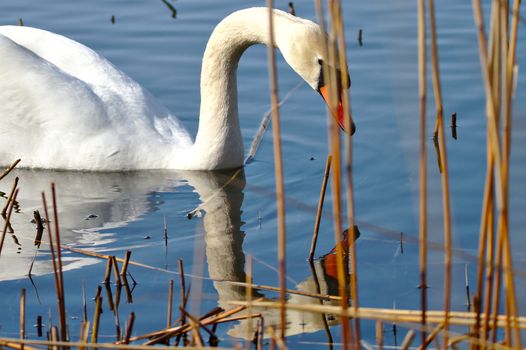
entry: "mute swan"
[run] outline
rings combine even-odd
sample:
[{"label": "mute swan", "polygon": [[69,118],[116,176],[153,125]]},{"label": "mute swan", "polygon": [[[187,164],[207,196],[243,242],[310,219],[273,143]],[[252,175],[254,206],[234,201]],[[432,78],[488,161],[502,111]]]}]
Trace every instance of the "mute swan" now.
[{"label": "mute swan", "polygon": [[[100,55],[83,45],[60,35],[34,28],[10,26],[0,26],[0,166],[22,157],[24,167],[106,171],[142,169],[196,169],[209,170],[242,167],[244,149],[238,119],[236,69],[241,55],[250,45],[268,42],[268,8],[249,8],[232,13],[217,25],[207,44],[202,63],[200,121],[195,143],[177,119],[146,90]],[[321,44],[322,34],[317,24],[274,9],[276,44],[291,67],[313,88],[326,98],[321,64],[325,61]],[[342,111],[340,107],[339,123],[343,127]],[[349,132],[355,131],[352,122]]]}]

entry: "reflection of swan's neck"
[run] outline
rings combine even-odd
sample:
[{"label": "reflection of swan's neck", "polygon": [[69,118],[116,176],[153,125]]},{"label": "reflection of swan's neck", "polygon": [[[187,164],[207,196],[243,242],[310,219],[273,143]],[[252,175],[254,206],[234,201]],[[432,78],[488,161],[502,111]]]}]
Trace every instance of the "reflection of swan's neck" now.
[{"label": "reflection of swan's neck", "polygon": [[[236,71],[240,57],[249,46],[260,43],[265,44],[268,39],[268,10],[263,8],[253,8],[236,12],[226,18],[216,27],[209,40],[203,58],[201,77],[201,100],[199,130],[191,153],[194,161],[204,162],[199,167],[209,169],[241,167],[243,159],[243,144],[239,124],[238,115]],[[276,38],[280,34],[276,29]]]}]

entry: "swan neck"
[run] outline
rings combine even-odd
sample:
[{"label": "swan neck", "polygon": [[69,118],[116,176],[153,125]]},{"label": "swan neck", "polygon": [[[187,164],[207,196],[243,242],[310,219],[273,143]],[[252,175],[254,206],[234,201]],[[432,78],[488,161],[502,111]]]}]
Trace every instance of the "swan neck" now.
[{"label": "swan neck", "polygon": [[[243,165],[244,148],[239,123],[238,113],[236,72],[240,57],[247,48],[255,44],[267,44],[268,38],[268,8],[253,8],[235,12],[227,17],[216,26],[207,44],[203,58],[201,76],[201,102],[199,127],[194,146],[194,151],[199,153],[193,159],[199,158],[206,163],[201,166],[209,169],[234,168]],[[280,34],[276,30],[276,37]]]}]

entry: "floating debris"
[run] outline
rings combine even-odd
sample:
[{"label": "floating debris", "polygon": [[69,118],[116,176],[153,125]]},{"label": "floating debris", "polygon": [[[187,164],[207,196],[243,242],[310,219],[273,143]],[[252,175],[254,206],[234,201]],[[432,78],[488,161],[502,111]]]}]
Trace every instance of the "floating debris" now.
[{"label": "floating debris", "polygon": [[363,36],[363,30],[361,29],[359,29],[358,36],[358,40],[359,46],[363,46],[363,40],[362,42]]},{"label": "floating debris", "polygon": [[294,16],[296,16],[295,10],[293,2],[289,2],[288,4],[289,8],[289,13]]},{"label": "floating debris", "polygon": [[177,14],[177,10],[175,9],[173,5],[166,0],[161,0],[172,12],[172,13],[171,17],[175,19]]}]

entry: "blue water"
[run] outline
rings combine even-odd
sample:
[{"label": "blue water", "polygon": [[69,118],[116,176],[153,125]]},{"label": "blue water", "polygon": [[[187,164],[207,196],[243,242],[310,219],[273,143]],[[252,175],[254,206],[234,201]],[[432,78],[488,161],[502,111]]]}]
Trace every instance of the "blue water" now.
[{"label": "blue water", "polygon": [[[166,323],[166,310],[169,279],[175,279],[174,305],[181,303],[177,259],[183,259],[191,291],[190,312],[198,316],[217,306],[227,307],[230,299],[245,298],[242,288],[214,280],[244,281],[249,256],[253,257],[254,283],[277,286],[277,231],[272,134],[268,131],[254,161],[226,187],[222,187],[231,174],[158,172],[99,174],[29,171],[18,171],[0,182],[0,190],[8,193],[15,175],[21,178],[20,212],[15,214],[15,234],[19,244],[7,236],[0,260],[0,336],[18,337],[18,300],[21,287],[27,290],[29,337],[36,340],[35,317],[41,314],[47,327],[49,314],[57,325],[56,302],[49,252],[45,244],[39,249],[33,269],[33,285],[26,275],[35,253],[32,211],[41,208],[40,191],[45,190],[49,197],[49,182],[56,181],[63,244],[123,258],[125,250],[132,250],[132,260],[164,271],[131,266],[129,271],[138,283],[129,302],[123,289],[117,313],[122,327],[132,310],[137,314],[134,335],[163,328]],[[353,139],[353,170],[356,219],[362,236],[356,241],[360,306],[419,309],[418,248],[414,243],[418,235],[419,175],[419,124],[415,1],[352,2],[344,4],[347,46],[352,82],[352,111],[358,129]],[[178,116],[192,133],[197,130],[200,60],[209,34],[222,17],[239,8],[265,5],[259,1],[176,1],[177,19],[161,1],[126,2],[121,0],[89,2],[19,0],[0,4],[0,24],[16,24],[20,17],[25,24],[63,34],[98,51],[146,88]],[[470,1],[448,0],[437,3],[440,63],[446,125],[452,112],[458,115],[457,141],[446,130],[451,192],[453,245],[460,253],[453,258],[453,310],[466,310],[464,270],[467,263],[471,286],[474,291],[476,264],[468,256],[475,257],[485,171],[485,101]],[[287,207],[287,264],[288,288],[315,291],[311,269],[306,261],[328,147],[324,104],[312,89],[303,83],[281,108],[284,172]],[[521,117],[526,112],[525,83],[521,71],[514,100],[514,114],[511,177],[511,232],[516,269],[525,271],[524,236],[526,201],[526,124]],[[238,72],[240,116],[246,150],[269,104],[266,48],[253,46],[242,58]],[[67,315],[72,340],[77,338],[82,312],[82,285],[88,297],[88,317],[92,320],[94,291],[104,275],[105,261],[64,250]],[[431,137],[435,120],[432,91],[428,93],[428,122],[429,240],[442,244],[441,184]],[[328,340],[319,316],[290,313],[289,346],[317,348]],[[429,307],[442,308],[443,255],[439,249],[429,250]],[[316,256],[327,254],[334,245],[330,205],[332,196],[328,193]],[[246,337],[246,323],[219,325],[220,346],[232,346]],[[278,67],[280,96],[284,96],[301,81],[279,56]],[[101,338],[112,342],[115,338],[114,317],[103,289],[104,311],[101,321]],[[336,293],[329,271],[320,259],[316,266],[323,292]],[[304,18],[316,19],[313,2],[296,2],[296,13]],[[521,310],[526,310],[525,278],[517,278],[517,289]],[[400,343],[406,330],[401,328],[395,340],[390,325],[385,325],[386,344]],[[374,344],[374,322],[362,322],[363,338]],[[526,54],[526,41],[518,39],[518,65],[524,66]],[[186,215],[213,194],[195,217],[189,221]],[[277,320],[276,312],[264,311],[267,326]],[[331,328],[335,343],[341,342],[339,326]],[[359,28],[363,30],[363,47],[356,42]],[[275,292],[259,291],[266,298],[277,298]],[[163,228],[166,219],[168,243],[164,245]],[[288,1],[276,1],[276,7],[286,9]],[[519,39],[526,36],[523,24],[519,25]],[[292,296],[290,302],[314,302]],[[401,231],[405,242],[400,247]]]}]

